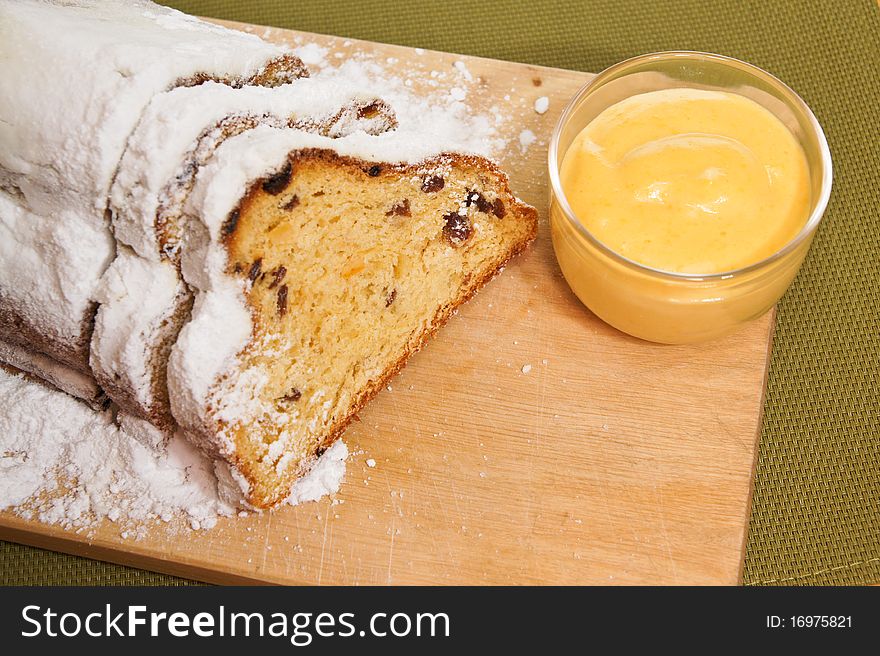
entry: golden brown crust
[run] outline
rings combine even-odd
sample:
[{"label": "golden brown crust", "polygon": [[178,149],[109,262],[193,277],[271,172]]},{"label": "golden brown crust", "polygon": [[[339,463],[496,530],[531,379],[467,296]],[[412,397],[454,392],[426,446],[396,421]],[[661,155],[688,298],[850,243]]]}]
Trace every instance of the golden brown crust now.
[{"label": "golden brown crust", "polygon": [[[453,167],[469,167],[477,169],[493,177],[500,190],[499,194],[508,204],[508,220],[521,221],[528,225],[528,229],[518,241],[511,243],[503,253],[483,271],[467,280],[454,300],[438,309],[428,326],[405,347],[400,357],[363,389],[342,418],[330,426],[296,476],[281,475],[281,481],[264,481],[254,463],[240,456],[240,452],[247,452],[241,432],[235,432],[236,452],[225,456],[250,482],[249,503],[259,508],[269,508],[283,500],[288,484],[307,471],[316,457],[337,440],[352,420],[363,408],[403,368],[410,357],[424,346],[457,309],[503,269],[509,260],[524,250],[537,235],[537,211],[514,197],[509,188],[507,178],[494,163],[478,156],[448,153],[414,165],[370,162],[340,155],[331,150],[307,149],[291,153],[288,158],[288,164],[280,170],[253,183],[227,221],[224,232],[227,249],[235,252],[239,217],[247,213],[250,205],[268,185],[275,195],[290,182],[290,171],[304,158],[319,159],[340,167],[348,167],[358,170],[371,177],[388,174],[405,176],[422,175],[427,171]],[[258,313],[253,308],[255,339],[259,328]],[[222,431],[223,425],[219,424],[215,428]],[[234,274],[231,262],[229,273]]]},{"label": "golden brown crust", "polygon": [[261,69],[249,77],[244,79],[236,77],[222,77],[203,73],[199,73],[177,80],[171,87],[188,87],[197,86],[209,81],[218,82],[236,88],[244,86],[256,86],[273,87],[288,83],[296,79],[309,77],[309,70],[297,56],[288,53],[275,58],[266,63]]},{"label": "golden brown crust", "polygon": [[273,87],[290,82],[295,79],[308,78],[310,74],[308,69],[299,57],[289,53],[270,61],[258,72],[249,79],[247,84],[255,86]]},{"label": "golden brown crust", "polygon": [[[205,159],[213,153],[213,147],[232,137],[254,128],[260,123],[260,118],[253,116],[233,115],[222,119],[204,130],[196,140],[191,149],[185,156],[186,168],[186,175],[178,176],[167,183],[161,195],[154,223],[161,257],[177,265],[179,256],[178,250],[182,237],[181,215],[183,210],[183,203],[180,199],[188,197],[195,183],[195,174]],[[168,204],[168,198],[178,198],[173,203]],[[207,151],[199,157],[197,153],[203,149]]]}]

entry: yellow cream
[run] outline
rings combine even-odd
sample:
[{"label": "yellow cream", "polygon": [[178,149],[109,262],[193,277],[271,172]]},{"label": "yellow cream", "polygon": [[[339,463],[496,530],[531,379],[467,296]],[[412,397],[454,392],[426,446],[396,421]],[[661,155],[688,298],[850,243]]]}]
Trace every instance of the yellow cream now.
[{"label": "yellow cream", "polygon": [[561,169],[561,184],[572,211],[588,231],[611,250],[634,262],[665,271],[697,274],[729,271],[758,262],[779,250],[795,236],[806,223],[810,208],[810,182],[805,154],[788,128],[768,110],[748,98],[732,93],[689,89],[671,89],[635,95],[604,110],[579,133],[565,154]]}]

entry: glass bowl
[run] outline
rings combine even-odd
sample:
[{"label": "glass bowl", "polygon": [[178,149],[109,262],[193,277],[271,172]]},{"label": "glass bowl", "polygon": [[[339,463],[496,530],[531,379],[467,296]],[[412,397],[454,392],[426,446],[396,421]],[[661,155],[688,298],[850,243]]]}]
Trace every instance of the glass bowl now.
[{"label": "glass bowl", "polygon": [[[579,299],[597,316],[623,332],[649,341],[673,344],[691,343],[717,338],[768,311],[786,291],[805,257],[828,202],[832,183],[832,165],[829,149],[821,127],[807,105],[792,89],[770,74],[750,64],[721,55],[686,51],[646,54],[614,65],[595,77],[576,94],[559,119],[549,144],[550,222],[554,250],[565,279]],[[696,274],[664,271],[634,262],[609,249],[584,227],[572,211],[562,189],[559,171],[568,148],[584,127],[607,107],[636,94],[672,88],[688,88],[723,91],[743,95],[767,108],[791,131],[805,152],[810,178],[810,215],[800,232],[773,255],[743,268],[718,273]]]}]

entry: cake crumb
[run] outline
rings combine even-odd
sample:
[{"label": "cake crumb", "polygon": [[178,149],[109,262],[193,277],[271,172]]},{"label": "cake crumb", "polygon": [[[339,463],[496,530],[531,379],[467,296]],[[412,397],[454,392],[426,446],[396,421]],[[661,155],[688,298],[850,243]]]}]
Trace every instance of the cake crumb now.
[{"label": "cake crumb", "polygon": [[545,96],[537,98],[534,104],[534,111],[537,113],[542,115],[548,111],[549,105],[549,99]]},{"label": "cake crumb", "polygon": [[469,70],[465,62],[459,60],[454,63],[454,66],[459,73],[469,82],[473,81],[473,76]]},{"label": "cake crumb", "polygon": [[370,458],[366,460],[366,465],[371,468],[375,468],[377,463],[375,459],[371,458]]},{"label": "cake crumb", "polygon": [[532,367],[532,365],[530,364],[526,364],[522,366],[521,370],[523,374],[527,374],[531,371]]}]

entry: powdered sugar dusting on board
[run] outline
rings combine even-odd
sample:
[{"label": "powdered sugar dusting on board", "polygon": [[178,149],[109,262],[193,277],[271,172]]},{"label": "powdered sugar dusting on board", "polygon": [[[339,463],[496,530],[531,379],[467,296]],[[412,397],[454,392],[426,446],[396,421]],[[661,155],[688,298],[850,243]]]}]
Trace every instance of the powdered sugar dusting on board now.
[{"label": "powdered sugar dusting on board", "polygon": [[[123,416],[117,425],[111,412],[97,413],[71,397],[0,369],[0,451],[0,509],[12,508],[20,516],[90,534],[104,519],[116,523],[123,538],[142,538],[151,524],[167,523],[169,530],[210,529],[222,518],[240,510],[228,502],[214,472],[214,463],[179,435],[167,437],[145,422]],[[324,453],[307,476],[296,482],[287,501],[291,505],[315,500],[337,491],[344,475],[348,450],[340,440]]]}]

